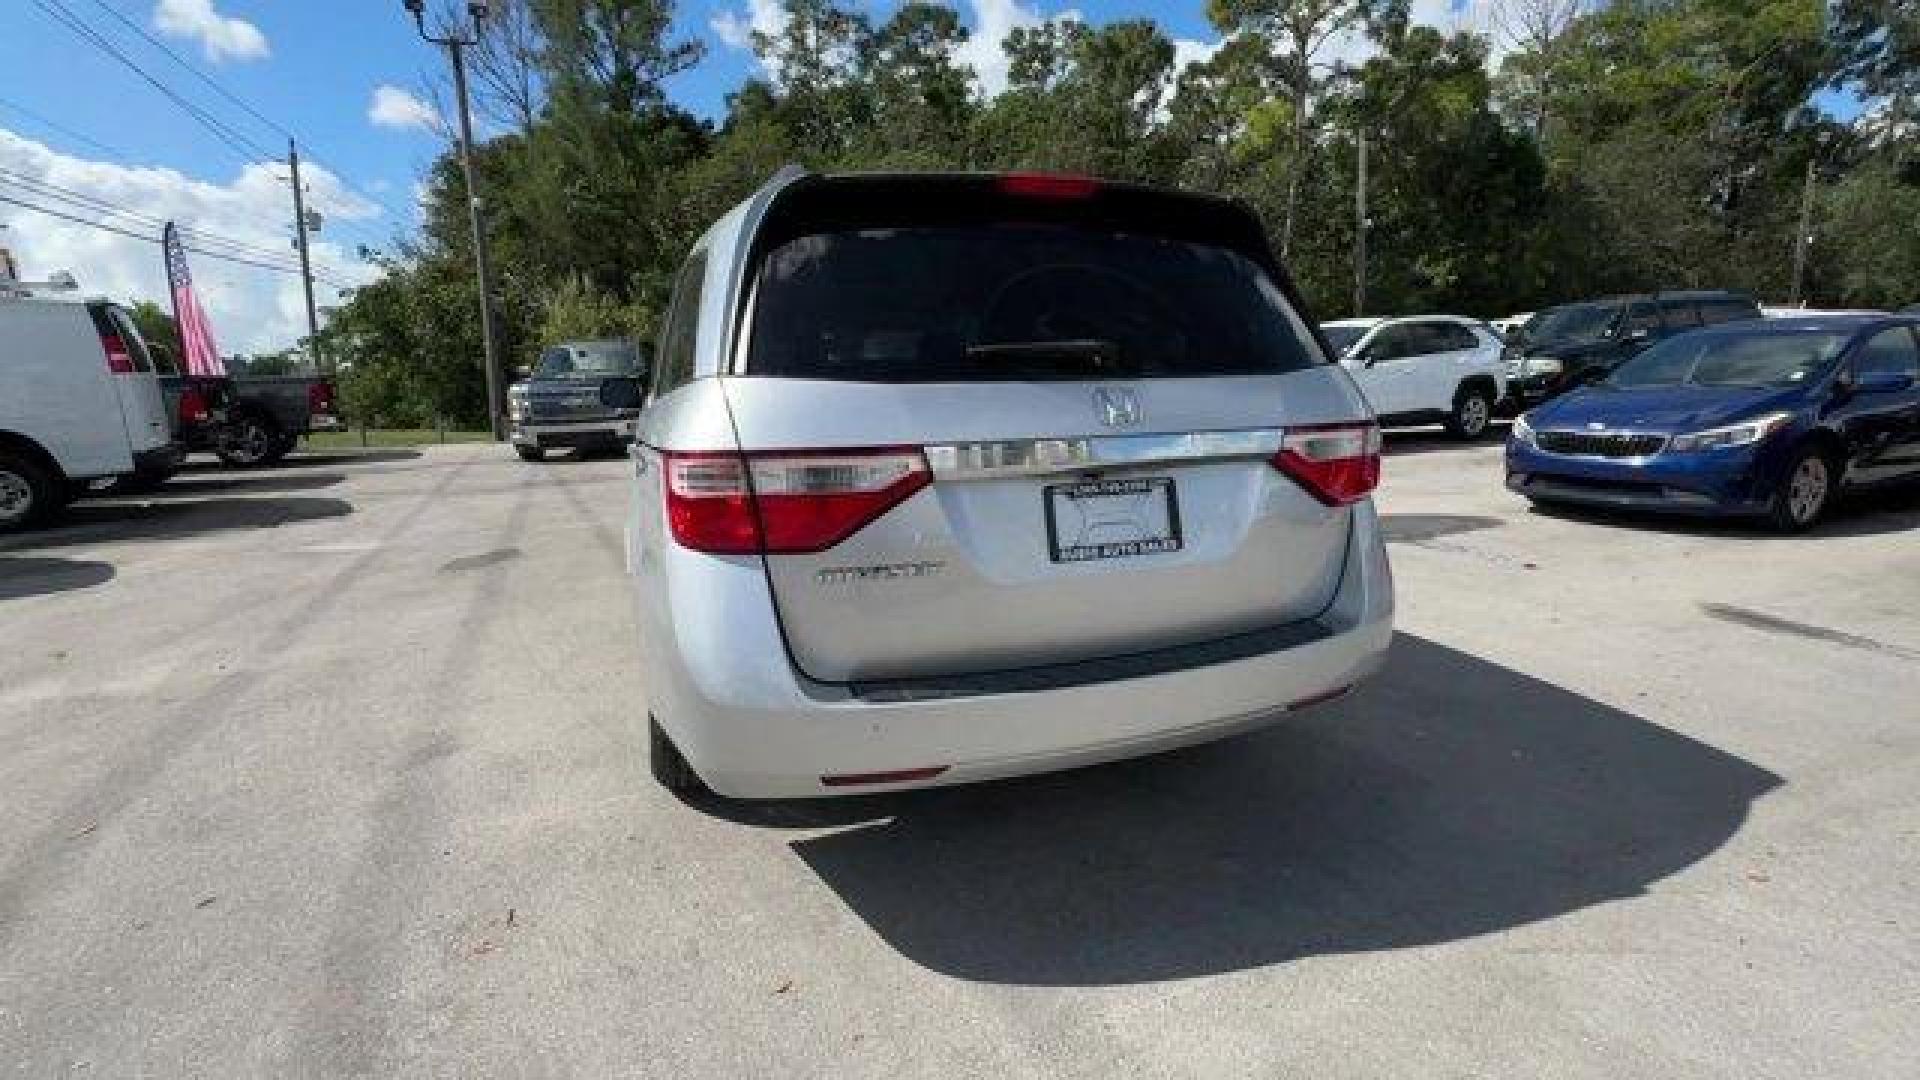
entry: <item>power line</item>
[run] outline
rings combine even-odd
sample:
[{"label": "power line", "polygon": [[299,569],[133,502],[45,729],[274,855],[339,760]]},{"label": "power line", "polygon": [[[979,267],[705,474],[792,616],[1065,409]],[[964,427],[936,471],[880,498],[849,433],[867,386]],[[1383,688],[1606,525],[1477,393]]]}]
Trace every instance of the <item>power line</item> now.
[{"label": "power line", "polygon": [[[25,194],[41,199],[49,199],[88,211],[123,218],[156,230],[165,226],[166,220],[156,216],[128,209],[104,199],[58,185],[0,166],[0,182],[10,183],[24,190]],[[205,246],[217,246],[232,252],[263,259],[284,259],[278,251],[246,242],[188,223],[179,226],[183,236],[190,236]]]},{"label": "power line", "polygon": [[0,98],[0,108],[9,109],[50,130],[68,137],[117,158],[129,158],[133,156],[63,125],[20,104]]},{"label": "power line", "polygon": [[[43,13],[128,68],[207,130],[246,166],[279,159],[231,125],[189,100],[130,57],[62,0],[33,0]],[[165,46],[119,12],[98,0],[93,0],[97,6],[131,29],[224,97],[267,126],[284,133],[285,129]],[[337,221],[340,227],[359,236],[376,248],[385,245],[388,239],[343,216]],[[394,214],[396,221],[404,221],[406,216],[384,200],[360,191],[341,179],[341,188]]]},{"label": "power line", "polygon": [[254,107],[197,67],[178,55],[168,46],[150,34],[135,21],[128,18],[124,13],[102,0],[93,0],[94,5],[131,30],[182,68],[194,76],[228,101],[237,106],[261,123],[288,138],[294,138],[292,133],[258,111]]},{"label": "power line", "polygon": [[[119,10],[102,0],[91,0],[95,5],[157,49],[180,67],[257,121],[286,138],[298,140],[294,132],[267,116],[250,103],[173,50]],[[389,203],[377,196],[354,187],[341,179],[341,186],[350,193],[380,206],[398,219],[404,220],[404,214]],[[386,242],[368,234],[377,244]],[[324,149],[309,141],[308,145],[315,149]],[[348,228],[354,227],[358,223],[346,223]]]},{"label": "power line", "polygon": [[124,65],[170,100],[211,133],[239,157],[244,164],[252,165],[257,160],[276,161],[276,155],[262,149],[244,135],[192,103],[134,61],[73,11],[61,0],[32,0],[43,13]]},{"label": "power line", "polygon": [[[59,219],[157,245],[162,242],[159,238],[107,223],[18,199],[0,192],[0,201],[14,205]],[[211,250],[199,245],[182,242],[185,249],[211,258],[290,275],[299,275],[300,269]],[[350,284],[329,275],[315,274],[316,278],[337,289],[352,288]]]}]

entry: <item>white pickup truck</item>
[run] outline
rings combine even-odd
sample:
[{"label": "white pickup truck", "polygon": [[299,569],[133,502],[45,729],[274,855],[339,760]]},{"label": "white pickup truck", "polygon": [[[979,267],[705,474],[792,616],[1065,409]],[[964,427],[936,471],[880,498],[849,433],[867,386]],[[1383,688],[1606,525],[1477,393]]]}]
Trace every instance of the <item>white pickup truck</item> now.
[{"label": "white pickup truck", "polygon": [[0,532],[45,521],[96,481],[123,478],[157,483],[173,473],[181,458],[152,359],[129,314],[106,301],[63,300],[0,290]]},{"label": "white pickup truck", "polygon": [[1323,323],[1320,328],[1384,425],[1443,422],[1452,433],[1463,439],[1479,439],[1487,430],[1495,410],[1506,395],[1505,343],[1489,326],[1474,319],[1452,316],[1422,316],[1390,319],[1351,319]]}]

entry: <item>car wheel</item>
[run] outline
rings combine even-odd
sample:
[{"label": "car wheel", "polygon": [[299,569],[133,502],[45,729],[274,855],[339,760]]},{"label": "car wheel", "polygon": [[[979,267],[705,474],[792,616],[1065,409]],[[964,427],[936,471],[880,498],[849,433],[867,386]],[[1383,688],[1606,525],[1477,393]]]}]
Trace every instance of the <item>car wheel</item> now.
[{"label": "car wheel", "polygon": [[1838,473],[1832,458],[1817,447],[1807,447],[1797,453],[1786,468],[1771,500],[1768,516],[1771,524],[1781,532],[1803,532],[1817,524],[1830,506],[1837,485]]},{"label": "car wheel", "polygon": [[272,463],[276,458],[274,451],[283,437],[269,420],[255,414],[245,414],[230,422],[214,452],[226,464],[236,467],[256,467]]},{"label": "car wheel", "polygon": [[513,448],[521,460],[529,462],[538,462],[545,460],[545,450],[539,447],[515,444]]},{"label": "car wheel", "polygon": [[25,456],[0,450],[0,532],[24,528],[43,522],[67,500],[61,499],[62,485],[39,463]]},{"label": "car wheel", "polygon": [[1488,429],[1492,417],[1494,404],[1492,397],[1483,389],[1465,389],[1457,396],[1453,409],[1446,423],[1447,429],[1458,438],[1465,440],[1474,440],[1483,436]]},{"label": "car wheel", "polygon": [[692,794],[704,792],[707,788],[655,718],[648,715],[650,767],[653,778],[665,789],[675,794]]},{"label": "car wheel", "polygon": [[269,452],[269,462],[277,463],[293,452],[299,446],[300,436],[296,434],[288,433],[280,436],[273,443]]}]

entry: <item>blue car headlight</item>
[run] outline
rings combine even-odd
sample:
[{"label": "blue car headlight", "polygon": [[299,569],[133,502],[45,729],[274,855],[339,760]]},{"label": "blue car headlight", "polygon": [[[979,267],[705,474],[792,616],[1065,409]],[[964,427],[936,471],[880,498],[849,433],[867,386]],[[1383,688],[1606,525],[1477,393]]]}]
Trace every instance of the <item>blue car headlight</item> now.
[{"label": "blue car headlight", "polygon": [[1673,436],[1667,448],[1672,452],[1693,452],[1747,446],[1759,443],[1789,424],[1793,418],[1793,413],[1779,412],[1741,423]]}]

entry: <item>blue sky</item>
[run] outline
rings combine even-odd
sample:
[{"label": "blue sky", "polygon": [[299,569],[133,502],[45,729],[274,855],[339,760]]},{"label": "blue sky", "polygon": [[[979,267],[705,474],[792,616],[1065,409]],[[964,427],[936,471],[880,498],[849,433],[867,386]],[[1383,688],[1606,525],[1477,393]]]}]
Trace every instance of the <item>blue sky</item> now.
[{"label": "blue sky", "polygon": [[[384,242],[413,223],[415,183],[445,144],[430,125],[414,124],[446,73],[445,55],[418,40],[399,0],[7,0],[0,21],[0,170],[0,196],[48,198],[19,182],[49,184],[241,242],[284,262],[290,253],[288,194],[280,166],[235,153],[152,86],[45,13],[63,7],[92,26],[156,77],[276,157],[284,152],[285,137],[221,97],[108,12],[115,12],[159,40],[273,122],[300,137],[313,201],[330,216],[314,251],[324,276],[321,304],[337,301],[335,287],[365,282],[374,271],[355,253],[359,244]],[[29,277],[70,269],[89,291],[124,298],[165,296],[152,245],[0,202],[0,245],[14,249]],[[976,68],[1000,58],[997,41],[1009,26],[1072,12],[1091,22],[1151,17],[1175,40],[1182,61],[1203,55],[1216,42],[1200,0],[955,0],[964,22],[987,31],[972,55]],[[284,273],[201,259],[195,276],[224,345],[246,351],[284,346],[304,329],[298,283]],[[708,43],[707,59],[669,84],[673,98],[704,116],[717,117],[727,93],[755,71],[755,59],[738,45],[747,25],[777,17],[778,0],[688,0],[677,13],[680,32]],[[1415,20],[1451,27],[1484,27],[1487,0],[1413,0]],[[1847,95],[1825,95],[1822,104],[1846,116],[1859,108]],[[895,0],[858,0],[880,19]],[[144,235],[149,224],[108,218]],[[376,123],[370,111],[378,100],[386,123]]]},{"label": "blue sky", "polygon": [[[375,129],[367,119],[374,88],[388,83],[418,94],[429,78],[444,77],[445,58],[417,40],[398,0],[197,0],[220,17],[244,20],[257,28],[270,50],[264,57],[222,55],[211,61],[201,42],[155,29],[156,0],[99,0],[132,19],[276,122],[300,135],[313,155],[360,187],[404,207],[406,191],[440,145],[430,131]],[[100,148],[50,129],[10,106],[21,106],[115,149],[124,163],[167,166],[210,181],[230,179],[241,165],[222,144],[134,74],[43,14],[31,0],[9,0],[0,41],[0,127],[82,157],[108,157]],[[728,92],[753,71],[753,57],[718,40],[709,23],[724,10],[746,14],[747,3],[694,0],[679,11],[680,31],[709,42],[708,58],[696,69],[672,81],[673,97],[703,115],[717,116]],[[150,71],[266,146],[278,149],[284,139],[227,103],[98,9],[95,0],[63,0],[68,8],[92,22]],[[1177,36],[1210,39],[1201,4],[1134,0],[1078,0],[1072,3],[1022,0],[1021,6],[1045,15],[1072,8],[1094,21],[1149,15]],[[962,2],[963,16],[973,18],[970,4]]]}]

